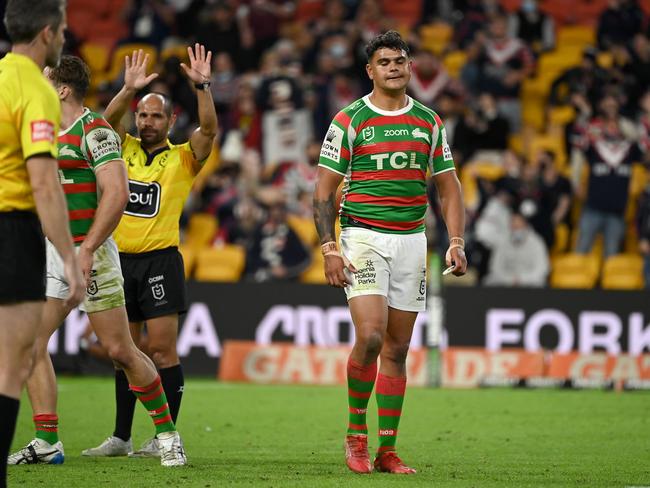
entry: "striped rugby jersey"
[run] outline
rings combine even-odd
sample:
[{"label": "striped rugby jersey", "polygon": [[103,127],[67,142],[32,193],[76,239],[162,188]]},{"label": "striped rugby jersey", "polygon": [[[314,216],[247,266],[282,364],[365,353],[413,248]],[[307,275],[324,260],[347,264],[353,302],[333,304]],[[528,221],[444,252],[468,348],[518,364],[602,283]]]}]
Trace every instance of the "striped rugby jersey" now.
[{"label": "striped rugby jersey", "polygon": [[350,218],[370,226],[375,230],[387,233],[414,233],[424,231],[424,216],[427,205],[426,175],[428,170],[434,175],[455,169],[451,150],[447,142],[444,125],[436,113],[410,97],[405,107],[396,111],[385,111],[373,105],[368,95],[351,104],[336,115],[329,128],[321,149],[319,165],[345,176],[340,215],[342,227],[350,226]]},{"label": "striped rugby jersey", "polygon": [[85,108],[81,116],[77,119],[65,130],[59,131],[58,148],[58,160],[60,180],[66,197],[70,223],[70,227],[74,242],[78,245],[83,241],[92,224],[98,204],[98,193],[95,172],[101,165],[114,160],[121,160],[121,148],[118,136],[102,115]]}]

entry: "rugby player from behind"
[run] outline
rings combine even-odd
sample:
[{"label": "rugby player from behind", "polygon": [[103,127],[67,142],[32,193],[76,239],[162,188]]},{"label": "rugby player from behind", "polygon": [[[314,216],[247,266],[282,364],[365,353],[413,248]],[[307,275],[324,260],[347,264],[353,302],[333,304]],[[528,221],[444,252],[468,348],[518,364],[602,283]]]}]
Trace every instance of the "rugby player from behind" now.
[{"label": "rugby player from behind", "polygon": [[[159,376],[151,360],[135,346],[129,331],[124,298],[123,283],[117,247],[111,235],[121,218],[128,199],[128,186],[126,169],[121,156],[118,136],[102,116],[84,107],[83,102],[89,86],[89,69],[81,59],[73,56],[63,56],[58,66],[46,69],[46,76],[55,88],[61,103],[62,116],[58,142],[59,175],[67,200],[71,234],[76,245],[77,256],[87,284],[86,293],[81,309],[87,312],[93,329],[115,363],[124,370],[131,388],[152,417],[161,449],[161,465],[176,466],[187,464],[181,439],[173,423]],[[58,439],[57,394],[55,373],[47,349],[48,339],[73,308],[62,300],[70,292],[61,257],[53,246],[47,242],[47,298],[41,326],[36,343],[36,359],[27,387],[33,410],[36,436],[27,446],[9,457],[9,464],[62,463],[64,459],[63,445]]]},{"label": "rugby player from behind", "polygon": [[[406,358],[417,313],[426,310],[426,238],[424,232],[424,217],[427,206],[427,169],[433,175],[450,239],[446,260],[451,273],[463,275],[467,264],[463,249],[464,215],[461,191],[443,124],[435,112],[405,94],[412,70],[408,46],[394,30],[374,38],[366,47],[368,75],[373,83],[373,92],[340,111],[331,124],[322,146],[314,196],[314,219],[320,238],[325,261],[325,274],[330,285],[345,288],[356,334],[355,343],[347,364],[349,420],[345,445],[347,466],[356,473],[370,473],[372,469],[368,452],[367,406],[374,387],[378,405],[379,443],[374,461],[374,470],[398,474],[416,473],[396,455],[396,442],[406,385]],[[345,184],[340,212],[335,207],[336,190],[345,177]],[[341,251],[337,245],[334,227],[339,212],[341,225]]]}]

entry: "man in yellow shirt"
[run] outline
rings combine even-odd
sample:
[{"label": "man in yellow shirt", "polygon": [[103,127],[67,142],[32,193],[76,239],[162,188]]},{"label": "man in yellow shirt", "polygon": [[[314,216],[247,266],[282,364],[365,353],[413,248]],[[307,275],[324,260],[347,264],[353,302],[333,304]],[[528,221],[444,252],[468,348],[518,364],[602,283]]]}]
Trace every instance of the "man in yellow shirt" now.
[{"label": "man in yellow shirt", "polygon": [[85,281],[76,259],[68,222],[66,203],[57,172],[57,137],[60,121],[60,107],[56,93],[41,73],[44,67],[58,65],[63,44],[66,25],[64,0],[9,0],[6,5],[4,22],[13,44],[12,52],[0,61],[0,177],[0,487],[6,486],[7,455],[14,433],[21,391],[30,370],[34,343],[41,318],[45,296],[45,244],[41,228],[62,257],[64,272],[70,286],[66,303],[74,307],[82,300],[85,290]]},{"label": "man in yellow shirt", "polygon": [[[127,312],[133,337],[138,344],[143,324],[147,325],[149,353],[158,369],[169,404],[172,420],[176,422],[184,386],[184,379],[176,348],[179,314],[187,309],[183,261],[179,251],[179,220],[194,179],[210,154],[218,126],[215,108],[210,89],[211,55],[201,44],[188,49],[190,65],[181,64],[186,76],[195,85],[198,105],[199,125],[186,144],[172,145],[167,138],[175,119],[171,100],[159,93],[148,93],[139,102],[134,116],[139,139],[128,135],[120,122],[137,92],[147,86],[158,74],[146,74],[148,58],[140,51],[126,57],[124,86],[107,107],[104,116],[118,133],[122,141],[122,154],[127,166],[130,196],[124,215],[113,234],[120,253]],[[82,454],[88,456],[117,456],[129,454],[135,401],[123,371],[116,370],[116,417],[114,434],[96,448],[86,449]],[[133,455],[159,456],[158,440],[154,437]]]}]

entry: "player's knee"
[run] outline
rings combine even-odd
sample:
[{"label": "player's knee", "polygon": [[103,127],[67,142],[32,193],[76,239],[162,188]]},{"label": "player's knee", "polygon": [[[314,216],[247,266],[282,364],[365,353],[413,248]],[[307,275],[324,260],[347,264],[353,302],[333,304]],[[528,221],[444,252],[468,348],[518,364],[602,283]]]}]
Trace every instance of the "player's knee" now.
[{"label": "player's knee", "polygon": [[134,359],[133,348],[132,348],[125,344],[115,343],[107,347],[107,351],[108,355],[113,362],[118,368],[123,369],[129,369]]},{"label": "player's knee", "polygon": [[367,329],[357,334],[357,344],[361,346],[368,356],[377,356],[381,350],[384,338],[382,333],[376,329]]},{"label": "player's knee", "polygon": [[150,356],[155,365],[157,369],[167,368],[173,366],[178,363],[178,357],[174,347],[170,347],[167,345],[162,345],[152,344],[149,349]]},{"label": "player's knee", "polygon": [[405,364],[407,356],[409,347],[409,343],[399,344],[392,343],[386,345],[382,351],[382,359],[383,359],[399,364]]}]

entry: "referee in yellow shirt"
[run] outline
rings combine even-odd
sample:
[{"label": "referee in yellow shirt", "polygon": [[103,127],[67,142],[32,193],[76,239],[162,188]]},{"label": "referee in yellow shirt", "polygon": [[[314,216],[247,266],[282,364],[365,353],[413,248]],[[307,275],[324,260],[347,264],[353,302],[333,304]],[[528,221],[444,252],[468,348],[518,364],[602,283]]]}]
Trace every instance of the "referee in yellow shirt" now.
[{"label": "referee in yellow shirt", "polygon": [[[190,65],[180,64],[188,79],[195,85],[198,104],[199,126],[186,144],[174,145],[169,142],[168,134],[175,121],[171,101],[159,93],[148,93],[139,102],[134,116],[139,138],[128,135],[120,122],[137,92],[145,87],[159,75],[146,73],[147,57],[140,51],[126,57],[124,86],[107,107],[104,116],[122,138],[122,155],[128,170],[130,196],[125,213],[113,235],[120,252],[127,312],[132,333],[137,345],[143,324],[147,325],[149,352],[158,369],[168,401],[172,418],[176,422],[184,386],[183,374],[176,349],[179,314],[187,309],[183,261],[179,251],[179,220],[194,179],[209,156],[218,127],[217,117],[210,89],[211,55],[202,45],[197,44],[188,50]],[[116,456],[128,454],[135,401],[123,371],[116,372],[116,417],[114,434],[97,447],[82,451],[85,456]],[[153,438],[145,443],[134,455],[159,456],[158,442]]]},{"label": "referee in yellow shirt", "polygon": [[7,456],[15,428],[21,391],[30,371],[33,349],[45,298],[45,245],[42,229],[61,255],[70,288],[67,303],[75,307],[85,295],[84,278],[77,263],[69,229],[66,205],[57,170],[57,137],[60,121],[60,106],[57,95],[42,73],[44,67],[58,65],[63,44],[66,25],[64,0],[9,0],[6,5],[4,22],[13,44],[12,51],[0,61],[0,487],[6,486]]}]

